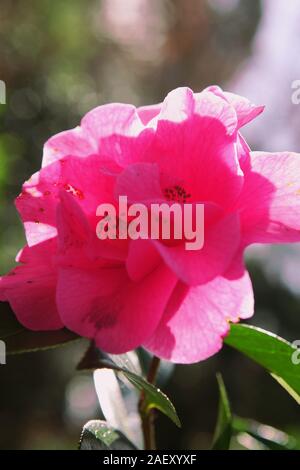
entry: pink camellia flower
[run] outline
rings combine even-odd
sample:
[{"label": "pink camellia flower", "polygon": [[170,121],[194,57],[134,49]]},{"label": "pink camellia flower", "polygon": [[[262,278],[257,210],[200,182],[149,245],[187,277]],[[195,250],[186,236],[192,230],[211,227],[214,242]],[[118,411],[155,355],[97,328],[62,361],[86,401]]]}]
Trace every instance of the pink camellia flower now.
[{"label": "pink camellia flower", "polygon": [[[33,330],[52,330],[66,327],[82,336],[94,339],[98,347],[109,353],[123,353],[141,345],[158,356],[178,363],[191,363],[204,359],[217,352],[222,346],[222,338],[228,333],[230,321],[235,322],[253,315],[253,296],[251,282],[243,263],[243,251],[251,243],[300,242],[300,155],[286,152],[282,153],[251,152],[238,130],[262,112],[263,107],[254,106],[246,98],[223,92],[219,87],[211,87],[198,94],[187,88],[173,90],[160,105],[141,108],[123,104],[111,104],[98,107],[87,114],[77,128],[63,132],[51,138],[45,145],[42,169],[26,182],[16,204],[26,231],[27,245],[16,258],[21,264],[0,280],[0,300],[9,302],[17,317],[24,326]],[[183,243],[168,243],[164,240],[99,240],[96,235],[98,205],[104,203],[117,204],[119,195],[126,195],[129,202],[169,201],[170,191],[176,202],[203,203],[205,207],[205,243],[200,251],[187,251]]]}]

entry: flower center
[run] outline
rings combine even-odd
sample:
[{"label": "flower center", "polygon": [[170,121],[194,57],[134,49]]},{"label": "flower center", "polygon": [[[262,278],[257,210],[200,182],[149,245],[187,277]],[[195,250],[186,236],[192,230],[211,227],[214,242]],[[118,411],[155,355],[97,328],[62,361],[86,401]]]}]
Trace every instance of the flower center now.
[{"label": "flower center", "polygon": [[167,200],[176,202],[181,203],[186,203],[189,198],[191,198],[191,194],[186,191],[182,186],[178,185],[175,185],[164,189],[164,195]]}]

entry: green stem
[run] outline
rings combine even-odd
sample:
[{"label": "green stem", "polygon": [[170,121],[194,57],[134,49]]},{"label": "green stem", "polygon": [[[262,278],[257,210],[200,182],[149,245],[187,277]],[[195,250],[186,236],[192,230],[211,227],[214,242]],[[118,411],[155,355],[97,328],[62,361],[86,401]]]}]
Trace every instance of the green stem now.
[{"label": "green stem", "polygon": [[[144,440],[144,446],[145,450],[156,450],[155,428],[154,424],[155,418],[154,409],[146,409],[145,395],[143,391],[141,394],[139,404],[139,411],[141,418],[142,424],[142,428]],[[154,384],[156,380],[157,375],[160,363],[160,359],[154,356],[151,362],[147,376],[148,383]]]}]

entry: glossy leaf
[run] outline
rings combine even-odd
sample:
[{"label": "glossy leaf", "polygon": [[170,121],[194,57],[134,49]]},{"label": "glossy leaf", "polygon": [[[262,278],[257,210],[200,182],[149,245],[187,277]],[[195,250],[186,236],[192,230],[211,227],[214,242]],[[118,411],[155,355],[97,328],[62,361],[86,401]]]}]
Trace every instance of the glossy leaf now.
[{"label": "glossy leaf", "polygon": [[0,306],[1,306],[0,315],[0,340],[4,340],[11,335],[13,335],[19,332],[24,330],[24,327],[19,323],[14,314],[7,303],[1,303]]},{"label": "glossy leaf", "polygon": [[159,389],[149,382],[143,377],[122,365],[127,361],[123,354],[121,358],[117,356],[113,358],[110,356],[96,349],[92,344],[86,354],[77,367],[78,370],[91,369],[106,368],[115,370],[116,372],[124,374],[127,379],[136,389],[145,394],[145,400],[146,412],[154,408],[159,410],[167,416],[179,427],[181,426],[179,419],[174,406],[168,397]]},{"label": "glossy leaf", "polygon": [[212,450],[227,450],[229,449],[232,433],[232,418],[230,406],[227,394],[223,380],[221,374],[217,374],[217,378],[219,390],[219,401],[218,416],[217,423],[213,443]]},{"label": "glossy leaf", "polygon": [[54,348],[65,344],[75,340],[79,339],[79,336],[68,330],[64,329],[54,331],[40,332],[32,331],[25,328],[20,324],[11,310],[5,310],[0,312],[0,339],[5,342],[7,354],[11,354],[29,352]]},{"label": "glossy leaf", "polygon": [[296,351],[295,347],[287,341],[274,334],[257,327],[243,324],[232,324],[229,335],[223,340],[226,344],[238,350],[268,370],[271,374],[290,394],[300,404],[300,365],[293,362],[293,358]]},{"label": "glossy leaf", "polygon": [[116,430],[108,425],[107,422],[99,420],[92,420],[84,425],[81,436],[79,446],[79,450],[138,450],[121,432]]}]

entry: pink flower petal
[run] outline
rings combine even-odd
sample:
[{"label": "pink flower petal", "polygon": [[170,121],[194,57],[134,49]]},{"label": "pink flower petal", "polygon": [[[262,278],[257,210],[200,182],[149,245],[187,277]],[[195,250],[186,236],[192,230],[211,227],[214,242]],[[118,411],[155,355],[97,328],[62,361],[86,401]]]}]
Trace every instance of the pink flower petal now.
[{"label": "pink flower petal", "polygon": [[87,114],[83,119],[81,123],[82,129],[97,146],[99,153],[103,159],[112,160],[121,166],[138,161],[141,157],[146,147],[151,142],[151,138],[154,130],[145,128],[139,116],[136,108],[132,105],[120,104],[108,104],[94,109]]},{"label": "pink flower petal", "polygon": [[103,163],[100,157],[96,155],[92,155],[84,159],[77,157],[62,158],[58,161],[48,165],[39,172],[34,175],[30,180],[23,185],[23,191],[16,200],[16,205],[25,227],[26,235],[29,246],[34,245],[57,235],[56,224],[56,208],[59,201],[59,195],[61,191],[68,193],[77,201],[86,215],[92,219],[96,228],[96,212],[98,205],[103,202],[108,203],[114,203],[114,189],[115,176],[109,175],[103,172]]},{"label": "pink flower petal", "polygon": [[128,204],[151,201],[160,200],[164,199],[160,184],[160,176],[159,165],[156,163],[138,163],[127,166],[123,171],[116,179],[115,194],[117,198],[121,196],[127,196],[128,200]]},{"label": "pink flower petal", "polygon": [[204,245],[202,249],[198,250],[187,250],[184,244],[173,246],[168,246],[158,241],[153,242],[166,263],[176,274],[182,282],[193,286],[206,283],[215,277],[223,274],[227,269],[236,253],[240,243],[239,228],[239,220],[237,214],[229,214],[207,228],[204,233]]},{"label": "pink flower petal", "polygon": [[73,197],[73,196],[68,193],[61,191],[60,196],[60,202],[57,207],[58,246],[58,249],[61,256],[65,255],[64,263],[67,257],[68,263],[77,263],[81,261],[80,252],[87,243],[90,235],[90,227],[87,219],[84,213]]},{"label": "pink flower petal", "polygon": [[60,314],[66,326],[73,331],[89,338],[95,338],[98,347],[110,353],[121,354],[137,347],[152,335],[160,320],[177,280],[174,276],[164,265],[155,270],[141,281],[137,283],[131,282],[123,268],[114,268],[81,270],[75,269],[60,269],[57,292],[57,301]]},{"label": "pink flower petal", "polygon": [[43,159],[42,166],[44,167],[62,158],[69,156],[87,157],[97,152],[97,147],[93,141],[85,134],[82,128],[78,126],[78,127],[57,134],[50,138],[45,144],[43,154]]},{"label": "pink flower petal", "polygon": [[159,357],[179,363],[191,363],[206,359],[220,350],[222,346],[222,340],[229,330],[228,321],[236,321],[240,318],[247,318],[253,315],[253,295],[251,283],[247,272],[241,263],[238,257],[225,275],[217,277],[208,283],[197,287],[190,288],[179,282],[169,302],[164,315],[157,329],[150,340],[143,345]]},{"label": "pink flower petal", "polygon": [[56,306],[55,296],[57,276],[55,267],[52,261],[56,248],[56,240],[50,240],[31,248],[27,247],[23,250],[19,258],[23,265],[17,267],[8,274],[0,279],[0,299],[8,301],[21,324],[32,330],[53,330],[61,328],[64,326],[58,314]]},{"label": "pink flower petal", "polygon": [[128,254],[126,262],[126,266],[129,277],[134,281],[138,281],[142,279],[156,268],[162,261],[160,254],[158,252],[150,240],[137,239],[139,240],[132,240],[130,241]]},{"label": "pink flower petal", "polygon": [[161,102],[160,104],[141,107],[137,108],[137,112],[143,124],[146,125],[154,118],[158,115],[161,109]]},{"label": "pink flower petal", "polygon": [[259,105],[261,106],[254,105],[251,101],[246,98],[229,92],[225,92],[224,94],[229,103],[235,108],[238,118],[238,128],[242,127],[254,119],[264,111],[265,107],[264,105]]},{"label": "pink flower petal", "polygon": [[164,102],[160,113],[153,121],[157,121],[155,135],[150,145],[146,148],[141,156],[142,160],[158,164],[162,176],[167,179],[171,175],[176,184],[180,184],[191,196],[193,201],[210,201],[229,208],[239,195],[243,182],[243,175],[239,165],[237,149],[237,137],[235,129],[237,124],[235,111],[225,100],[208,92],[201,93],[195,97],[189,89],[181,88],[169,94]]},{"label": "pink flower petal", "polygon": [[248,165],[244,167],[245,183],[236,209],[240,211],[243,246],[254,242],[261,243],[296,242],[300,241],[300,219],[299,215],[300,207],[300,155],[286,152],[280,153],[252,152]]},{"label": "pink flower petal", "polygon": [[58,238],[59,260],[62,265],[72,267],[80,267],[89,266],[92,262],[94,266],[99,266],[106,265],[110,262],[112,265],[116,262],[125,261],[127,256],[128,244],[128,240],[99,240],[96,235],[95,224],[91,224],[78,201],[69,193],[61,191],[60,196],[60,201],[57,207],[57,218]]},{"label": "pink flower petal", "polygon": [[264,111],[265,106],[260,106],[254,105],[251,101],[244,97],[233,93],[228,92],[224,92],[220,87],[216,86],[209,86],[206,90],[222,98],[232,105],[236,112],[238,120],[238,129],[254,119],[260,114]]}]

